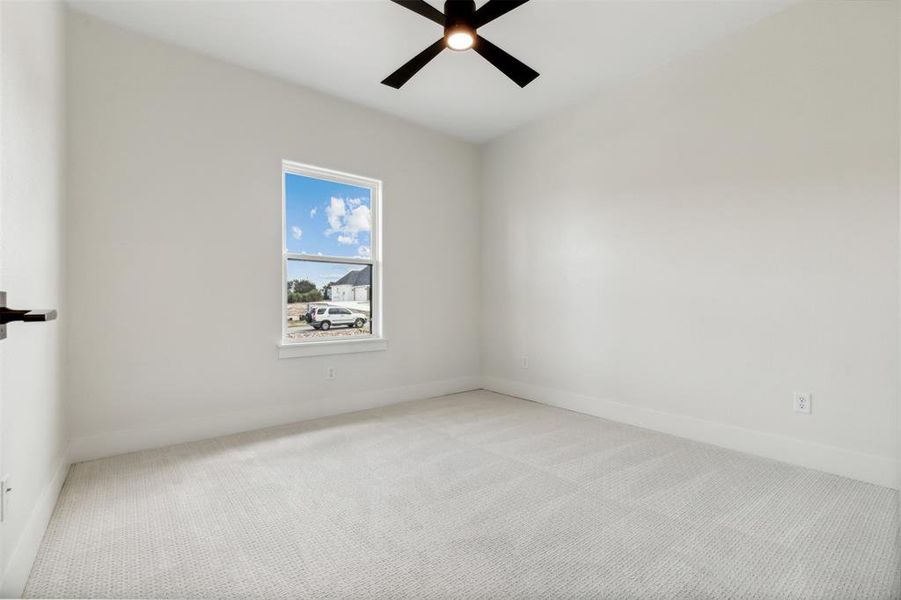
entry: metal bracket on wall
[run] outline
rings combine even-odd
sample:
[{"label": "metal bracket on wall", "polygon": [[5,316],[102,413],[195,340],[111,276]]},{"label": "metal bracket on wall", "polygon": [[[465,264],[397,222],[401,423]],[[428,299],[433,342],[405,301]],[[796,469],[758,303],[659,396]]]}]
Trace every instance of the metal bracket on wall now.
[{"label": "metal bracket on wall", "polygon": [[33,322],[40,322],[54,320],[57,316],[56,310],[19,310],[11,309],[6,306],[6,292],[0,290],[0,339],[6,339],[7,324],[14,321]]}]

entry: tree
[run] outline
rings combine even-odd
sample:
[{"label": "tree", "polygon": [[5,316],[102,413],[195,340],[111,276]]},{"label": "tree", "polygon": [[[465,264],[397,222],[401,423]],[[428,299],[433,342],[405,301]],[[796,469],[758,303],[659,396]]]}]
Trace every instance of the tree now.
[{"label": "tree", "polygon": [[293,291],[296,293],[304,294],[305,293],[311,292],[316,290],[316,286],[308,280],[304,279],[302,280],[295,280],[294,283],[295,283]]},{"label": "tree", "polygon": [[298,294],[301,302],[320,302],[323,298],[321,293],[319,290],[313,289],[314,290]]},{"label": "tree", "polygon": [[299,280],[295,279],[287,282],[287,292],[290,293],[303,294],[316,290],[315,284],[305,279]]}]

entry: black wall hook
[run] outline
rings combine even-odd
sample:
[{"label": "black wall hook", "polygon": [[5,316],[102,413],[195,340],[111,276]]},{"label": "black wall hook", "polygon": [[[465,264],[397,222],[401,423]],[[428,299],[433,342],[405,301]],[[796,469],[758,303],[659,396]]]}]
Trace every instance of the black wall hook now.
[{"label": "black wall hook", "polygon": [[31,322],[40,322],[53,320],[57,318],[57,310],[32,310],[28,309],[22,310],[11,309],[6,306],[6,292],[0,291],[0,339],[6,339],[6,328],[7,324],[14,321]]}]

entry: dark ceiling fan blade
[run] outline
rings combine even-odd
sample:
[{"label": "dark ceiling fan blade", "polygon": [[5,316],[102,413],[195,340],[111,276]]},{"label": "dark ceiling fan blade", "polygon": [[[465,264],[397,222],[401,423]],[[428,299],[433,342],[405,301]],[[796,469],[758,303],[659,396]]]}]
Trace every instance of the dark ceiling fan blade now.
[{"label": "dark ceiling fan blade", "polygon": [[539,76],[539,73],[534,70],[481,36],[477,36],[473,49],[489,62],[506,75],[522,88]]},{"label": "dark ceiling fan blade", "polygon": [[485,4],[477,9],[474,15],[472,24],[474,28],[478,28],[524,4],[530,0],[490,0]]},{"label": "dark ceiling fan blade", "polygon": [[406,82],[429,62],[437,56],[441,51],[445,49],[446,39],[442,38],[437,41],[425,49],[386,78],[381,83],[399,90]]},{"label": "dark ceiling fan blade", "polygon": [[445,26],[445,18],[443,13],[424,0],[391,0],[394,2],[414,12],[431,20],[440,25]]}]

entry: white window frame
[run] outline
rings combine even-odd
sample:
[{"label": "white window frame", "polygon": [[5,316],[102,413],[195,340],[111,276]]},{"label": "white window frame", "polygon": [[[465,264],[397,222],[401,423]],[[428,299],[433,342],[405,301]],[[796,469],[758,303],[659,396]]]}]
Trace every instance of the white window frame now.
[{"label": "white window frame", "polygon": [[[278,345],[279,358],[287,358],[387,350],[387,339],[384,334],[384,325],[382,295],[381,203],[382,195],[382,181],[291,161],[283,160],[281,175],[282,184],[281,221],[282,274],[280,284],[282,302],[281,319],[281,339]],[[289,260],[296,260],[366,266],[370,264],[372,273],[371,290],[371,334],[348,337],[339,336],[335,339],[317,338],[296,342],[287,338],[287,266]],[[288,252],[286,233],[286,200],[285,178],[290,174],[370,189],[371,230],[370,235],[370,258],[362,258],[312,255]]]}]

